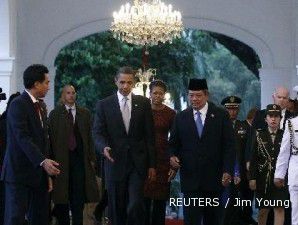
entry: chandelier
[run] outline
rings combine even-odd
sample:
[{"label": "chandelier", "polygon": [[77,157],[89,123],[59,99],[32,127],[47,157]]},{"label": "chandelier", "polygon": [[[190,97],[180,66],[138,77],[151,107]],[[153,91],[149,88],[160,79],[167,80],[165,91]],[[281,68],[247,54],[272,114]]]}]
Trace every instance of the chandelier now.
[{"label": "chandelier", "polygon": [[135,76],[137,77],[139,81],[135,84],[134,91],[133,89],[134,94],[141,95],[148,97],[149,97],[149,86],[151,81],[155,79],[154,78],[156,75],[156,69],[150,68],[146,70],[147,69],[143,69],[139,68]]},{"label": "chandelier", "polygon": [[113,13],[114,20],[111,26],[111,31],[114,33],[114,37],[122,41],[132,44],[145,46],[151,46],[156,45],[160,42],[163,43],[168,42],[172,43],[172,39],[181,37],[181,33],[183,29],[183,25],[181,19],[181,13],[178,11],[173,11],[172,5],[166,5],[160,0],[134,0],[134,5],[131,6],[128,2],[126,5],[122,5],[119,11]]}]

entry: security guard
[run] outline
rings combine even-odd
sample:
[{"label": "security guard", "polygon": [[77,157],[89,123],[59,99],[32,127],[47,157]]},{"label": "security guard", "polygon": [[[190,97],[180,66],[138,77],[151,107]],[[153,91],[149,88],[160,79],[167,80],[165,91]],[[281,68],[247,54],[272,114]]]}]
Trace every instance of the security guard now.
[{"label": "security guard", "polygon": [[[222,100],[221,104],[225,107],[228,112],[234,128],[236,140],[236,157],[234,179],[234,188],[231,188],[229,197],[240,197],[241,199],[252,200],[253,198],[253,192],[249,188],[247,176],[246,164],[245,159],[245,152],[246,144],[250,127],[243,121],[237,119],[239,112],[242,99],[236,96],[228,96]],[[227,210],[224,224],[231,224],[232,221],[239,220],[244,224],[257,224],[252,218],[252,206],[246,206],[241,209],[241,213],[233,207],[231,210]]]},{"label": "security guard", "polygon": [[292,207],[292,225],[298,225],[298,168],[297,170],[298,164],[298,116],[287,120],[281,145],[280,152],[278,156],[274,178],[274,182],[277,187],[282,188],[285,184],[285,177],[288,173],[288,181],[290,196]]}]

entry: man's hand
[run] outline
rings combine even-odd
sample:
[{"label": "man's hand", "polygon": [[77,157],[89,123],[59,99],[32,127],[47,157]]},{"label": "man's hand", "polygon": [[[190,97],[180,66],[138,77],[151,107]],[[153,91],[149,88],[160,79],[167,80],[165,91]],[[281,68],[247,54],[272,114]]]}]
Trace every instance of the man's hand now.
[{"label": "man's hand", "polygon": [[170,158],[170,164],[173,168],[178,169],[181,167],[180,164],[180,160],[177,158],[179,157],[173,156]]},{"label": "man's hand", "polygon": [[176,171],[172,169],[170,169],[168,173],[169,178],[168,176],[168,182],[170,182],[173,178],[174,180],[174,178],[176,175]]},{"label": "man's hand", "polygon": [[234,184],[237,185],[241,182],[241,178],[238,176],[234,176]]},{"label": "man's hand", "polygon": [[281,188],[285,186],[285,182],[284,179],[278,178],[274,178],[274,183],[277,188]]},{"label": "man's hand", "polygon": [[155,168],[149,168],[148,173],[148,180],[151,181],[155,181],[156,179],[156,172]]},{"label": "man's hand", "polygon": [[231,175],[227,173],[223,173],[222,180],[222,184],[225,188],[226,187],[231,183],[232,179]]},{"label": "man's hand", "polygon": [[51,177],[49,177],[48,180],[48,192],[51,192],[53,189],[53,181]]},{"label": "man's hand", "polygon": [[256,180],[250,180],[249,182],[249,186],[252,191],[255,191],[256,189]]},{"label": "man's hand", "polygon": [[47,173],[47,174],[51,176],[55,176],[60,174],[60,170],[57,168],[59,165],[60,164],[55,161],[50,159],[46,159],[42,162],[42,166]]},{"label": "man's hand", "polygon": [[113,164],[114,160],[111,156],[111,148],[109,147],[105,147],[103,151],[104,156],[111,162],[112,162]]}]

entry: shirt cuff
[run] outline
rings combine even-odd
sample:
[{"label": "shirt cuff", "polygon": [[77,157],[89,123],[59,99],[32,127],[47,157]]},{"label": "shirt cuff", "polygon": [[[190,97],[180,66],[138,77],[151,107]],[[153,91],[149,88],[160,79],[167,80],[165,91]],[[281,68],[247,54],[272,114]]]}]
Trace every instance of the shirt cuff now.
[{"label": "shirt cuff", "polygon": [[46,161],[44,159],[40,164],[41,168],[42,167],[44,162]]}]

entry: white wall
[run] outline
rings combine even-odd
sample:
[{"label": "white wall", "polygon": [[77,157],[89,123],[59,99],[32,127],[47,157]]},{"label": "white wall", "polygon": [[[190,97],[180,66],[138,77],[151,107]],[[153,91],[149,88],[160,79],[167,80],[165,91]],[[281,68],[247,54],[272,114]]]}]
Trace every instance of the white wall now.
[{"label": "white wall", "polygon": [[[175,9],[181,10],[184,20],[185,27],[209,30],[225,34],[244,42],[254,48],[261,58],[263,67],[260,72],[262,82],[262,93],[261,98],[263,106],[271,101],[271,94],[275,86],[282,82],[291,89],[296,79],[296,71],[295,66],[298,62],[297,51],[297,29],[297,14],[298,8],[295,0],[224,0],[167,0],[166,3],[171,3]],[[71,42],[87,35],[108,29],[111,22],[111,15],[114,10],[118,10],[125,1],[115,0],[50,0],[17,0],[17,29],[16,74],[21,74],[26,67],[33,63],[43,63],[50,67],[52,82],[55,74],[54,60],[60,49]],[[53,105],[53,88],[47,100],[50,109]],[[18,90],[22,87],[22,78],[14,76]]]},{"label": "white wall", "polygon": [[[11,76],[13,72],[14,57],[13,56],[10,51],[11,47],[10,38],[12,37],[10,33],[11,29],[10,28],[10,6],[8,0],[1,0],[0,3],[0,58],[0,86],[3,90],[4,94],[5,92],[8,98],[11,92]],[[5,110],[7,101],[1,101],[0,104],[0,114]]]}]

